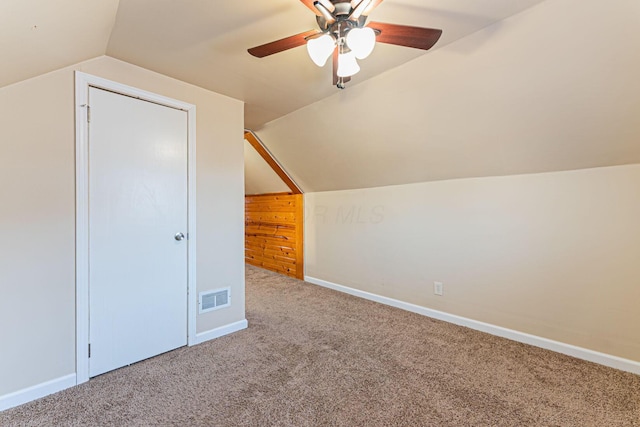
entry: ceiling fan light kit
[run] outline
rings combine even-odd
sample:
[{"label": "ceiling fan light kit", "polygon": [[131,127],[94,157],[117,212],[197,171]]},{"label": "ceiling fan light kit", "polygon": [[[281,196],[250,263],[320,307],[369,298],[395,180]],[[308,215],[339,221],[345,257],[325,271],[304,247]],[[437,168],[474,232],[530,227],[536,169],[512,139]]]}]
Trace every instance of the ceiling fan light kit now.
[{"label": "ceiling fan light kit", "polygon": [[[307,41],[307,48],[309,55],[315,64],[320,67],[324,66],[336,47],[338,48],[340,53],[338,59],[338,76],[343,77],[353,75],[361,69],[357,63],[356,59],[364,59],[370,55],[375,46],[375,32],[369,27],[361,28],[351,28],[346,34],[346,37],[340,37],[337,41],[334,36],[329,33],[324,33],[321,37],[311,38]],[[352,74],[342,75],[340,71],[341,67],[343,69],[355,70]]]},{"label": "ceiling fan light kit", "polygon": [[300,0],[316,14],[316,20],[320,29],[319,31],[309,31],[249,49],[248,53],[260,58],[302,45],[306,43],[308,53],[314,63],[320,67],[324,66],[329,58],[333,55],[333,84],[341,89],[345,88],[345,83],[361,69],[357,61],[367,58],[373,50],[377,42],[428,50],[436,43],[442,32],[441,30],[392,24],[372,22],[369,26],[365,26],[369,13],[383,1],[379,0]]},{"label": "ceiling fan light kit", "polygon": [[354,52],[356,59],[364,59],[370,55],[375,46],[375,39],[376,35],[373,29],[369,27],[365,27],[361,28],[353,28],[347,33],[346,40],[347,45]]},{"label": "ceiling fan light kit", "polygon": [[351,76],[355,74],[361,70],[357,62],[356,57],[353,51],[345,53],[340,53],[338,57],[338,64],[337,75],[342,78]]},{"label": "ceiling fan light kit", "polygon": [[320,67],[324,66],[335,48],[335,40],[330,34],[324,34],[321,36],[316,38],[312,38],[307,41],[307,49],[310,56],[314,63]]}]

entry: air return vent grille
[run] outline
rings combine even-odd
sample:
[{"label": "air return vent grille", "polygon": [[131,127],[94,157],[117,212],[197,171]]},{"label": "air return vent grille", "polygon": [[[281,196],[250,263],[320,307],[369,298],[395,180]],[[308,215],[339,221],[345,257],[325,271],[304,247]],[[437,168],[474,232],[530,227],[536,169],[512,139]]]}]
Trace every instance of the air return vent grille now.
[{"label": "air return vent grille", "polygon": [[221,288],[216,290],[201,292],[199,295],[199,313],[209,312],[210,311],[230,306],[230,288]]}]

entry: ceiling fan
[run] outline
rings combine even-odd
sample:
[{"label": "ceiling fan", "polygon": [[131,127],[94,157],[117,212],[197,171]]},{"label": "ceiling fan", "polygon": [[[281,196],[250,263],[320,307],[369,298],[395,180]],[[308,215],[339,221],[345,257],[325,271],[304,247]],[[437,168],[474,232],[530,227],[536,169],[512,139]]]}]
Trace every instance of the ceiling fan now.
[{"label": "ceiling fan", "polygon": [[368,14],[384,0],[300,0],[315,13],[319,29],[308,31],[248,49],[251,55],[261,58],[306,44],[311,59],[320,67],[324,66],[330,56],[332,56],[333,70],[333,84],[343,90],[346,84],[360,69],[357,60],[366,58],[372,51],[377,42],[428,50],[436,43],[442,34],[442,30],[376,22],[367,23]]}]

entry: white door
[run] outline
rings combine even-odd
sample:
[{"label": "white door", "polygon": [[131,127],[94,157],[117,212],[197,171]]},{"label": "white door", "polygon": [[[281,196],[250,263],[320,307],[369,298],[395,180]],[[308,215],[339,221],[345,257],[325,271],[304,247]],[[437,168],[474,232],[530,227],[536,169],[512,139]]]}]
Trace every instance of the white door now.
[{"label": "white door", "polygon": [[188,344],[187,342],[187,112],[95,88],[90,88],[89,157],[89,317],[90,348],[89,373],[91,377]]}]

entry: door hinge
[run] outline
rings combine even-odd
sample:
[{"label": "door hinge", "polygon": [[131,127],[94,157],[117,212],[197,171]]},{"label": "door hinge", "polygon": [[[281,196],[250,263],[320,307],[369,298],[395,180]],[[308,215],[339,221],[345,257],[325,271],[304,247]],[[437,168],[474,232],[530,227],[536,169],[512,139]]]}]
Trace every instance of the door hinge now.
[{"label": "door hinge", "polygon": [[90,359],[91,355],[91,344],[88,344],[88,356]]},{"label": "door hinge", "polygon": [[87,122],[90,123],[91,119],[91,110],[89,105],[87,105]]}]

